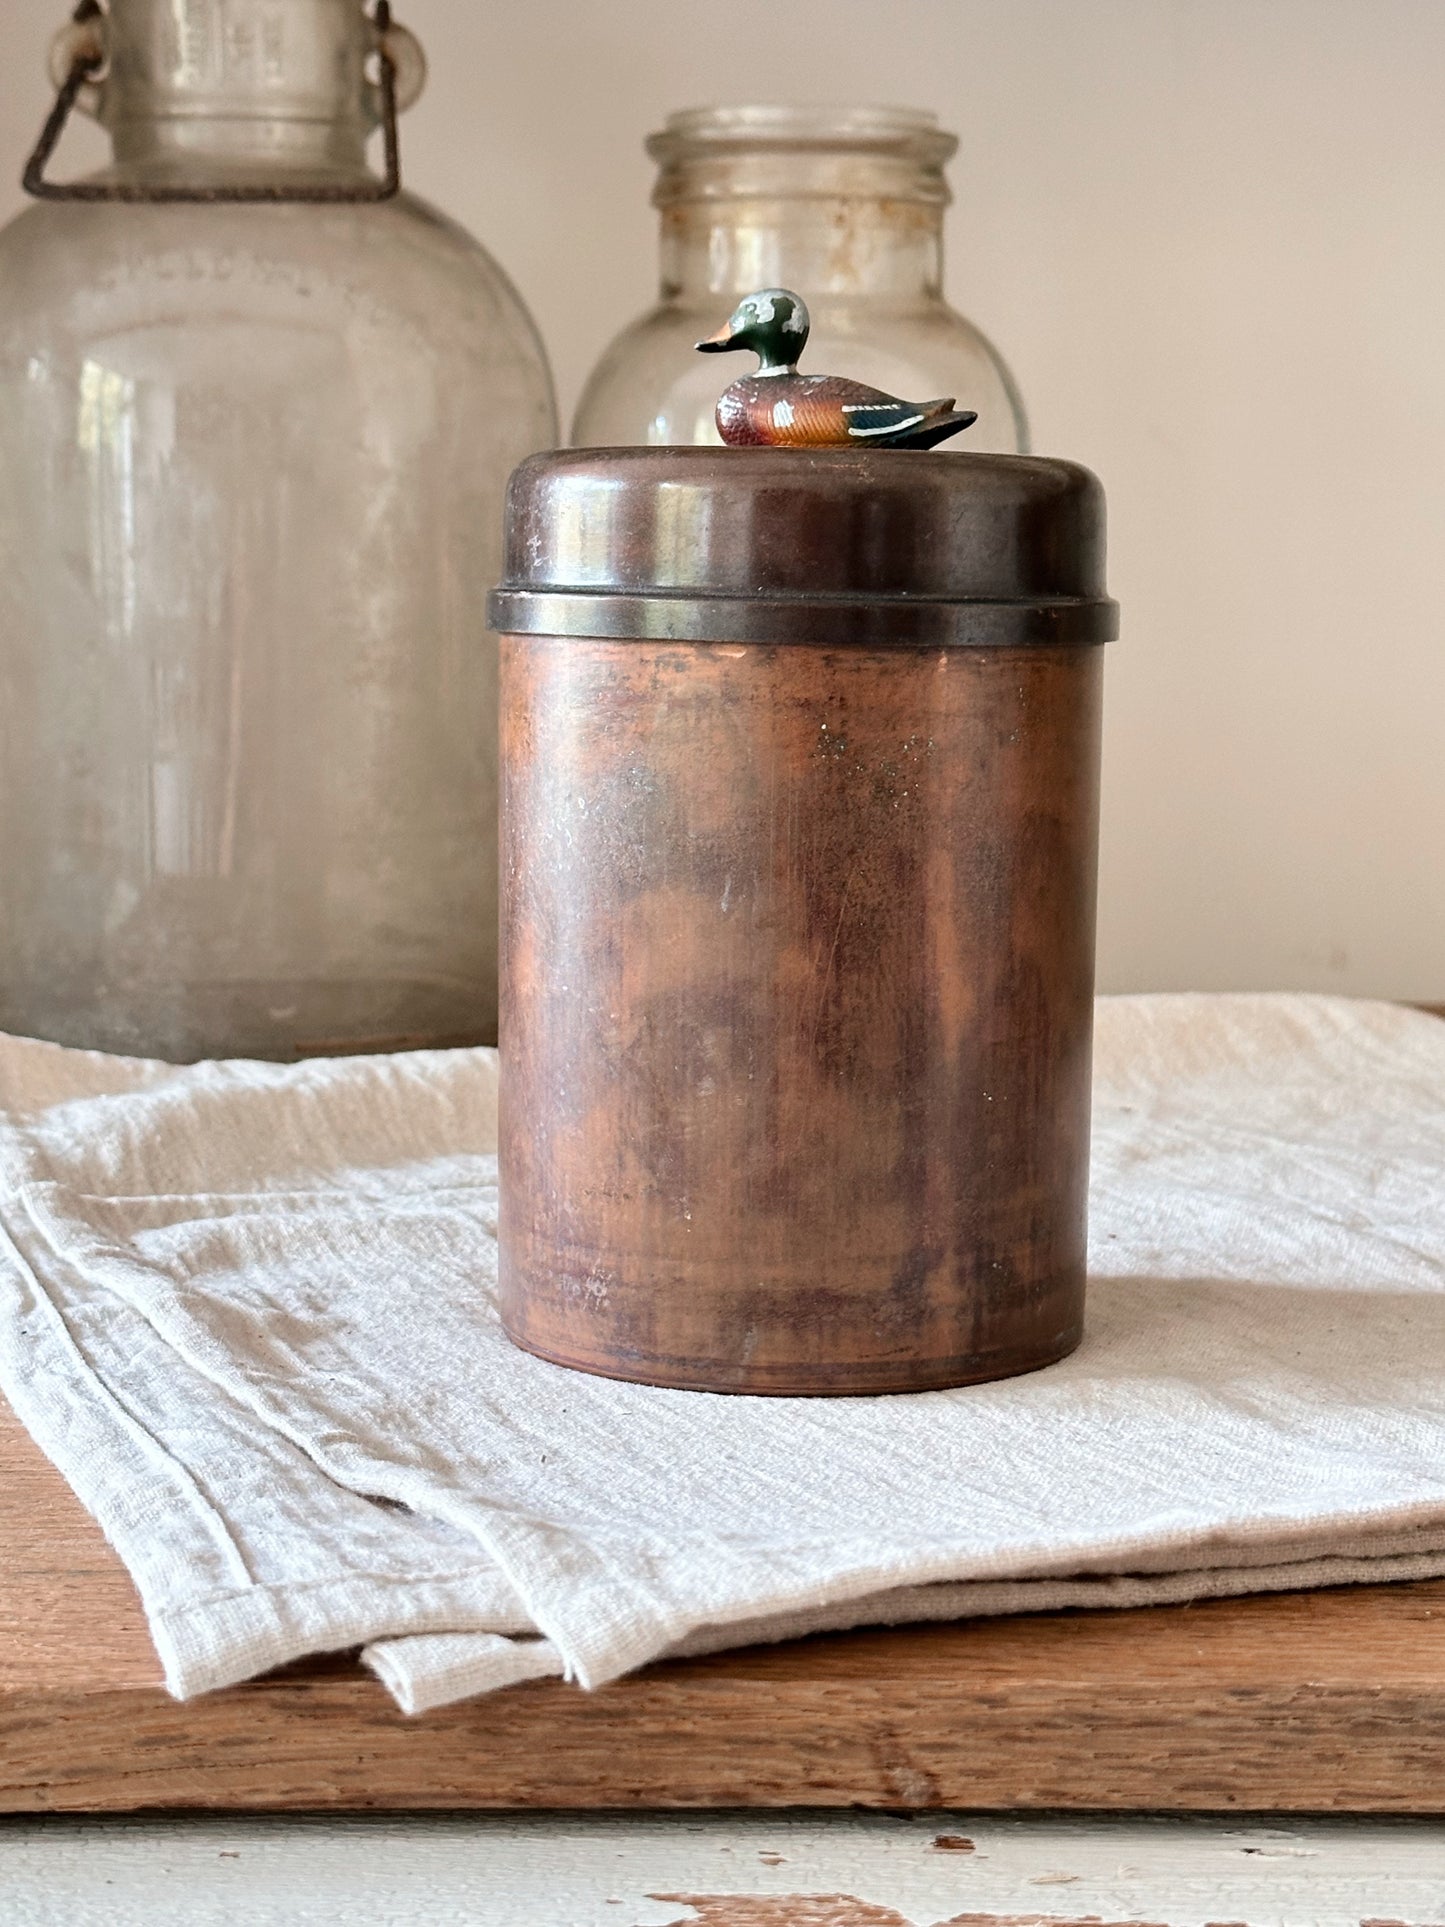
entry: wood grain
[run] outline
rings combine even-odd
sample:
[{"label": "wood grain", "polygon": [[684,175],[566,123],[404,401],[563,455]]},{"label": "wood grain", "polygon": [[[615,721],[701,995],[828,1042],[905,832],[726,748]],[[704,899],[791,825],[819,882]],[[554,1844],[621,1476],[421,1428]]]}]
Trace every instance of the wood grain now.
[{"label": "wood grain", "polygon": [[182,1705],[165,1695],[131,1583],[76,1501],[7,1412],[0,1428],[0,1811],[190,1808],[575,1808],[788,1806],[1445,1812],[1445,1582],[1326,1591],[1127,1612],[1050,1615],[834,1636],[655,1667],[592,1694],[540,1681],[408,1722],[349,1658],[319,1661]]}]

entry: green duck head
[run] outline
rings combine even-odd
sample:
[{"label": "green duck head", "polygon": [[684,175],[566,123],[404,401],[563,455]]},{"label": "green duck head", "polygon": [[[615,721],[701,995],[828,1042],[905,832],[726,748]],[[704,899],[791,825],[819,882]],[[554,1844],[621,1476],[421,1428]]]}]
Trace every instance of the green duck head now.
[{"label": "green duck head", "polygon": [[715,353],[749,348],[760,357],[760,374],[793,373],[809,332],[810,322],[807,308],[801,297],[787,289],[771,288],[747,296],[737,307],[726,323],[714,334],[695,344],[699,352]]}]

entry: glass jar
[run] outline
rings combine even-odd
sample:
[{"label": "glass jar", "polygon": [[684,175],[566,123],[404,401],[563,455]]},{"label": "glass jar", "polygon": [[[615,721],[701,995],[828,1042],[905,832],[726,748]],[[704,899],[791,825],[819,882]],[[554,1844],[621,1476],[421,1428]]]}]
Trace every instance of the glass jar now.
[{"label": "glass jar", "polygon": [[911,401],[951,395],[980,418],[956,446],[998,452],[1026,451],[1027,427],[1019,392],[997,352],[975,326],[946,305],[942,291],[942,222],[950,197],[943,169],[958,144],[929,113],[905,109],[742,106],[675,113],[646,146],[660,167],[653,200],[660,211],[661,285],[659,303],[612,342],[586,384],[571,431],[574,445],[718,443],[714,404],[732,374],[693,353],[694,342],[721,323],[739,298],[762,287],[785,286],[804,296],[813,323],[803,372],[846,375]]},{"label": "glass jar", "polygon": [[414,41],[352,0],[113,0],[108,12],[61,36],[61,69],[91,52],[107,61],[79,96],[111,133],[115,162],[71,199],[40,201],[0,235],[0,1028],[78,1045],[185,1060],[232,1053],[274,1057],[494,1038],[496,1025],[496,662],[484,601],[499,572],[503,484],[519,458],[557,439],[550,377],[533,323],[503,272],[465,231],[419,199],[386,194],[364,152],[386,105],[385,51],[395,106],[418,92],[424,69]]}]

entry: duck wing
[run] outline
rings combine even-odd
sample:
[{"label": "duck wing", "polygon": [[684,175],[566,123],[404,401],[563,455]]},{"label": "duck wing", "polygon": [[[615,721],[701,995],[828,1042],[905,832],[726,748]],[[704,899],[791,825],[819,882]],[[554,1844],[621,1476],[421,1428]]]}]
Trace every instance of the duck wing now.
[{"label": "duck wing", "polygon": [[878,445],[926,447],[969,426],[977,417],[973,411],[955,411],[952,396],[916,404],[881,396],[843,403],[842,410],[851,440],[872,442]]},{"label": "duck wing", "polygon": [[842,402],[841,406],[851,438],[860,440],[880,438],[922,427],[930,420],[945,414],[953,408],[953,397],[924,403],[912,403],[879,395],[875,397]]}]

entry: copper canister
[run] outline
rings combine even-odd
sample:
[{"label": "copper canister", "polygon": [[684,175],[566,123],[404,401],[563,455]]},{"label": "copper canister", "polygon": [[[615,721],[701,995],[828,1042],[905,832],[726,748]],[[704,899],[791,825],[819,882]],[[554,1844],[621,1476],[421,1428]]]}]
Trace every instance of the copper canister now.
[{"label": "copper canister", "polygon": [[546,454],[523,464],[510,484],[506,577],[491,606],[502,641],[502,882],[501,1297],[507,1331],[525,1349],[583,1370],[675,1387],[767,1394],[861,1394],[931,1389],[1019,1373],[1056,1361],[1080,1340],[1084,1298],[1101,654],[1118,616],[1103,587],[1103,493],[1088,471],[1063,461],[969,454],[839,450],[636,448]]}]

